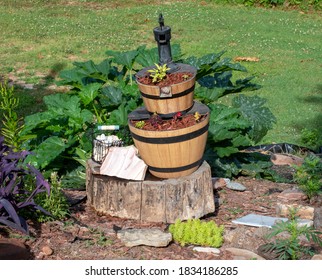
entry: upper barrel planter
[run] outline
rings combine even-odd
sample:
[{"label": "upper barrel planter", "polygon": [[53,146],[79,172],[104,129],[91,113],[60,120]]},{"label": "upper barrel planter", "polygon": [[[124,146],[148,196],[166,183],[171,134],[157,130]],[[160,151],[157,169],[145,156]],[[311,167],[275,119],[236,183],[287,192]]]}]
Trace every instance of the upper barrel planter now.
[{"label": "upper barrel planter", "polygon": [[[178,63],[176,66],[176,71],[172,73],[168,73],[169,79],[168,77],[163,81],[167,82],[167,78],[171,83],[162,83],[160,85],[149,82],[149,74],[147,71],[154,67],[148,67],[143,69],[136,74],[136,80],[146,109],[151,113],[156,113],[162,116],[170,116],[178,112],[185,112],[191,109],[193,105],[195,83],[197,70],[192,66],[185,64]],[[170,77],[175,75],[175,78]]]}]

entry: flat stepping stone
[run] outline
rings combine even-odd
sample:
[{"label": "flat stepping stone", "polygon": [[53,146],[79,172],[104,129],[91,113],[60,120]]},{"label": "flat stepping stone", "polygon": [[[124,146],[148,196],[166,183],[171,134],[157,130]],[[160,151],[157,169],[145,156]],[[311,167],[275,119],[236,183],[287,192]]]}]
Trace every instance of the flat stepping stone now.
[{"label": "flat stepping stone", "polygon": [[228,182],[226,186],[227,188],[237,191],[245,191],[246,189],[247,188],[243,185],[239,183],[235,182]]},{"label": "flat stepping stone", "polygon": [[245,249],[241,249],[232,247],[230,248],[225,248],[226,251],[228,251],[233,254],[234,261],[235,260],[264,260],[266,259],[257,254],[251,251]]},{"label": "flat stepping stone", "polygon": [[117,236],[127,247],[132,247],[142,245],[150,246],[155,247],[166,247],[172,241],[172,237],[171,233],[166,233],[162,231],[159,229],[124,229],[126,230],[122,230],[118,231]]},{"label": "flat stepping stone", "polygon": [[220,250],[218,248],[208,247],[195,247],[194,246],[193,251],[207,253],[211,253],[217,255],[221,254],[220,253]]}]

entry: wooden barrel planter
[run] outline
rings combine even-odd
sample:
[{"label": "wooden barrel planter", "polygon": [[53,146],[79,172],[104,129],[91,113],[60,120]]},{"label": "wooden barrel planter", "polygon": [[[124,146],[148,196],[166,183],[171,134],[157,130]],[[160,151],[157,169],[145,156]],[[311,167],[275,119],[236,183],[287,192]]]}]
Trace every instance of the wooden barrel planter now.
[{"label": "wooden barrel planter", "polygon": [[176,178],[189,175],[198,169],[199,165],[201,164],[207,140],[208,133],[209,117],[210,113],[208,107],[205,105],[198,103],[199,112],[201,107],[202,114],[207,116],[202,121],[192,126],[175,130],[158,131],[146,130],[134,127],[129,119],[129,126],[135,146],[137,147],[140,156],[149,167],[149,172],[155,176],[161,178]]},{"label": "wooden barrel planter", "polygon": [[191,109],[193,105],[195,83],[196,77],[196,69],[190,65],[182,64],[177,64],[179,69],[176,73],[186,73],[188,72],[192,74],[190,78],[180,83],[170,85],[170,86],[161,87],[157,85],[147,85],[139,82],[138,80],[139,78],[147,75],[147,70],[148,70],[154,67],[148,67],[142,70],[136,74],[136,79],[144,104],[147,110],[151,113],[157,113],[160,115],[166,115],[173,114],[179,112],[183,112],[187,111]]}]

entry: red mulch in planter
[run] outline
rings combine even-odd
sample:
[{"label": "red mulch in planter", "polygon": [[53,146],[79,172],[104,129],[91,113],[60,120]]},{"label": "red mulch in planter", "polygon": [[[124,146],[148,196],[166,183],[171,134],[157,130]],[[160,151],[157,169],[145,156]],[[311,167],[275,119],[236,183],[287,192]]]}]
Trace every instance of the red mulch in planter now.
[{"label": "red mulch in planter", "polygon": [[137,81],[142,84],[153,86],[157,86],[162,87],[169,86],[175,84],[181,83],[189,79],[193,76],[193,74],[189,72],[174,72],[176,73],[171,73],[167,74],[166,78],[160,82],[158,83],[153,83],[149,73],[146,73],[146,75],[141,77],[137,77]]},{"label": "red mulch in planter", "polygon": [[[171,119],[162,119],[159,115],[155,115],[157,114],[152,115],[150,119],[144,120],[144,126],[140,129],[154,131],[158,131],[175,130],[189,127],[201,122],[205,119],[207,115],[202,115],[196,116],[191,114],[185,115],[182,116],[180,112],[179,112]],[[142,122],[142,119],[141,121],[137,120],[131,120],[131,124],[135,127],[136,127],[137,123]]]}]

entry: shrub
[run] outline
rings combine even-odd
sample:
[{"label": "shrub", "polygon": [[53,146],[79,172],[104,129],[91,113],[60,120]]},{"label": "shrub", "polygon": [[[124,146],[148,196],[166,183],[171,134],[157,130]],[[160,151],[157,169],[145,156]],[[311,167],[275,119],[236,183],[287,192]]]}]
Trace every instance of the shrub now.
[{"label": "shrub", "polygon": [[[28,233],[28,227],[25,219],[19,214],[23,210],[35,211],[39,210],[46,214],[50,214],[40,206],[35,203],[34,199],[39,193],[46,192],[49,196],[50,192],[50,186],[41,173],[32,165],[22,164],[29,152],[25,151],[19,152],[15,152],[4,143],[4,138],[0,136],[0,223],[25,233]],[[33,188],[29,189],[28,184],[33,183]]]},{"label": "shrub", "polygon": [[215,221],[203,222],[198,219],[191,219],[186,222],[182,222],[178,219],[175,223],[170,225],[169,231],[172,235],[174,240],[178,242],[181,246],[185,246],[187,244],[191,244],[204,246],[219,247],[223,244],[223,236],[224,226],[217,226]]},{"label": "shrub", "polygon": [[299,187],[308,197],[310,199],[317,195],[321,193],[322,187],[322,163],[320,158],[314,155],[310,155],[305,158],[303,164],[300,166],[295,166],[296,171],[294,175],[294,179],[299,185]]},{"label": "shrub", "polygon": [[42,222],[56,220],[60,220],[64,219],[69,216],[70,212],[69,209],[69,205],[67,200],[62,190],[61,181],[59,180],[56,172],[52,172],[50,178],[51,188],[50,192],[50,196],[44,193],[39,195],[35,200],[40,205],[45,209],[51,214],[50,216],[42,214],[41,211],[37,216],[37,221]]},{"label": "shrub", "polygon": [[279,259],[284,260],[290,260],[288,259],[296,260],[302,258],[303,254],[314,255],[314,253],[310,247],[306,247],[300,243],[299,237],[304,236],[308,241],[312,241],[320,246],[322,245],[322,241],[319,236],[320,232],[316,230],[312,227],[308,227],[307,225],[298,225],[298,218],[296,215],[297,209],[291,207],[289,220],[285,221],[281,221],[272,226],[272,231],[267,236],[269,239],[283,232],[289,234],[289,237],[284,239],[277,238],[275,242],[266,244],[263,249],[267,252],[273,252],[277,255]]}]

